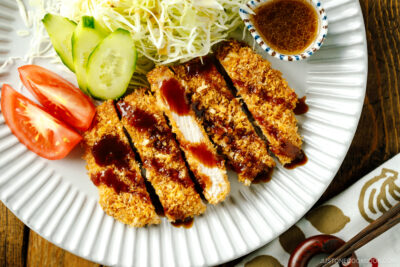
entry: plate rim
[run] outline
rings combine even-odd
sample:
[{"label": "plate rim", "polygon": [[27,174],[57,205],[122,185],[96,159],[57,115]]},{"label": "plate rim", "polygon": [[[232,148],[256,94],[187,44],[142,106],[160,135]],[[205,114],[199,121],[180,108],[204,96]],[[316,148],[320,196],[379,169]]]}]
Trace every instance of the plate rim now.
[{"label": "plate rim", "polygon": [[[350,138],[345,143],[346,147],[345,151],[341,157],[338,157],[339,164],[332,171],[332,177],[329,182],[325,184],[322,191],[318,194],[319,196],[313,201],[309,208],[304,211],[301,216],[294,216],[294,222],[288,223],[281,231],[274,231],[273,237],[267,239],[269,240],[265,242],[261,240],[260,244],[257,246],[245,249],[235,254],[234,258],[224,259],[222,255],[218,261],[211,264],[217,265],[237,259],[254,251],[264,246],[276,238],[288,229],[306,214],[319,199],[331,183],[341,167],[353,140],[358,127],[362,112],[367,88],[368,74],[368,44],[366,36],[366,27],[362,11],[359,0],[353,2],[357,5],[358,12],[357,16],[361,19],[362,24],[359,30],[362,34],[363,40],[362,44],[364,65],[363,78],[363,84],[359,87],[363,89],[362,94],[360,97],[359,107],[357,111],[353,116],[356,120],[356,124],[350,132],[351,132]],[[43,232],[37,231],[33,227],[29,219],[26,221],[22,219],[22,215],[18,210],[14,210],[9,202],[1,198],[2,203],[22,222],[33,231],[49,242],[73,254],[98,264],[105,264],[105,262],[95,260],[92,252],[85,256],[79,251],[79,247],[74,250],[67,248],[65,242],[58,243],[53,239],[45,237]],[[74,185],[71,182],[65,181],[69,187]],[[208,265],[208,262],[204,262],[205,265]]]}]

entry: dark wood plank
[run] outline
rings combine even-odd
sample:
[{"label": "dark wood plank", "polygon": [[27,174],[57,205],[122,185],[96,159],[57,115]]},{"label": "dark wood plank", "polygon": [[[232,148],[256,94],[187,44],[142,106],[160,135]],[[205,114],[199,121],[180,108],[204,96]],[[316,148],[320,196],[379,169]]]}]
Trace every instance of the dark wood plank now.
[{"label": "dark wood plank", "polygon": [[0,202],[0,266],[12,266],[19,267],[25,266],[26,260],[27,238],[29,230],[17,217],[8,210],[2,202]]},{"label": "dark wood plank", "polygon": [[368,45],[369,67],[367,91],[360,122],[354,139],[347,155],[336,177],[319,202],[320,203],[336,195],[389,159],[400,152],[400,1],[380,0],[361,0],[360,2],[363,12],[366,28]]},{"label": "dark wood plank", "polygon": [[38,234],[33,231],[30,231],[29,244],[27,259],[27,267],[40,267],[44,266],[49,267],[67,267],[71,266],[88,267],[96,267],[101,266],[86,260],[72,254],[58,247],[39,236]]}]

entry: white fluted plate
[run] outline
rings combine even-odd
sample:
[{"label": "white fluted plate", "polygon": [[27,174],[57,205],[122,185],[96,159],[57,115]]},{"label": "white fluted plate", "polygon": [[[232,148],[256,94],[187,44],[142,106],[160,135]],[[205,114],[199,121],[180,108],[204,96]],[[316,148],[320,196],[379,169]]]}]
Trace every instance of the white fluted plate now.
[{"label": "white fluted plate", "polygon": [[[323,0],[329,21],[329,34],[321,50],[307,60],[299,62],[283,62],[264,54],[271,62],[273,66],[281,71],[300,97],[306,94],[310,112],[298,117],[300,133],[304,138],[304,149],[310,161],[304,166],[291,171],[278,166],[270,183],[245,187],[237,183],[235,174],[229,173],[233,191],[225,202],[216,206],[209,206],[205,214],[196,218],[191,229],[175,228],[164,219],[161,225],[136,229],[125,226],[105,214],[97,203],[98,197],[96,188],[87,176],[81,150],[77,148],[65,159],[57,161],[47,161],[30,152],[15,138],[0,115],[0,198],[10,210],[32,229],[51,242],[86,259],[106,265],[131,266],[193,266],[214,265],[228,261],[246,254],[269,242],[291,226],[309,210],[325,190],[338,170],[352,141],[359,119],[365,94],[367,74],[367,50],[364,24],[358,0]],[[24,28],[15,0],[0,0],[0,64],[9,58],[25,54],[30,47],[31,35],[22,37],[15,32]],[[0,84],[6,82],[22,92],[28,94],[21,86],[17,73],[17,67],[27,63],[23,60],[17,60],[0,73]],[[73,75],[60,65],[54,65],[44,58],[33,63],[49,67],[75,83]]]}]

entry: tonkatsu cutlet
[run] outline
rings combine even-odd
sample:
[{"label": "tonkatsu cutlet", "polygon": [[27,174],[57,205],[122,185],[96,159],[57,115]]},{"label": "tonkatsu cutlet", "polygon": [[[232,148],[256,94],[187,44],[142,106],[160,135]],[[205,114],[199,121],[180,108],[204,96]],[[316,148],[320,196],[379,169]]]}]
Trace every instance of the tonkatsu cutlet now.
[{"label": "tonkatsu cutlet", "polygon": [[144,181],[133,151],[131,149],[128,139],[124,134],[123,127],[119,120],[112,100],[108,100],[101,105],[97,107],[97,112],[93,122],[91,128],[83,134],[85,151],[84,158],[87,162],[87,167],[89,175],[92,181],[98,188],[100,197],[99,202],[104,211],[109,215],[126,224],[136,227],[140,227],[150,224],[156,224],[160,223],[160,219],[157,214],[146,189]]},{"label": "tonkatsu cutlet", "polygon": [[253,180],[262,176],[268,176],[275,164],[274,160],[270,157],[265,143],[257,134],[251,123],[242,109],[238,100],[233,95],[222,76],[218,71],[213,63],[211,58],[204,58],[202,63],[199,58],[183,65],[179,65],[172,68],[175,73],[178,77],[186,82],[186,88],[191,98],[192,105],[196,108],[206,130],[215,144],[217,145],[218,149],[227,159],[227,163],[234,171],[238,173],[239,180],[246,185],[250,185]]},{"label": "tonkatsu cutlet", "polygon": [[202,201],[200,196],[196,191],[194,183],[191,179],[180,150],[166,121],[161,110],[157,107],[155,98],[150,92],[145,89],[136,89],[134,92],[118,102],[117,107],[121,115],[121,120],[141,158],[143,165],[146,170],[146,177],[153,187],[163,207],[166,217],[171,221],[184,220],[205,212],[206,206]]},{"label": "tonkatsu cutlet", "polygon": [[243,99],[250,112],[266,137],[269,143],[269,147],[282,164],[288,164],[303,157],[304,155],[301,149],[302,143],[301,137],[298,133],[297,122],[293,111],[298,101],[296,93],[288,85],[279,71],[272,69],[270,63],[259,55],[246,45],[237,41],[230,41],[220,46],[217,50],[217,58],[229,76],[237,90],[238,95]]},{"label": "tonkatsu cutlet", "polygon": [[203,190],[203,194],[210,204],[215,204],[224,200],[230,189],[229,181],[228,181],[223,159],[219,157],[213,144],[212,144],[188,102],[185,91],[184,85],[177,79],[172,71],[166,67],[162,66],[154,69],[148,73],[147,77],[157,100],[158,105],[168,118],[182,150],[184,151],[189,167],[193,173]]}]

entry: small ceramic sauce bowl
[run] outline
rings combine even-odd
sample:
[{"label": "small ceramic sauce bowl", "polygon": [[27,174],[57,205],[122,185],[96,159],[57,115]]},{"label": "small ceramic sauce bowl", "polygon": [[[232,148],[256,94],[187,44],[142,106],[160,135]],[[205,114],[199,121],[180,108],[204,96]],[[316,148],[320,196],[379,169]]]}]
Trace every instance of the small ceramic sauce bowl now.
[{"label": "small ceramic sauce bowl", "polygon": [[315,10],[318,16],[319,21],[318,26],[318,31],[314,40],[304,51],[298,54],[291,55],[279,53],[270,47],[257,30],[253,23],[251,19],[252,14],[254,14],[256,9],[262,5],[269,2],[275,0],[251,0],[246,3],[246,7],[241,8],[239,11],[240,16],[244,22],[246,27],[250,32],[254,39],[261,47],[264,50],[270,55],[285,61],[299,61],[307,58],[314,54],[322,45],[327,35],[328,29],[328,22],[326,13],[319,0],[307,0]]}]

